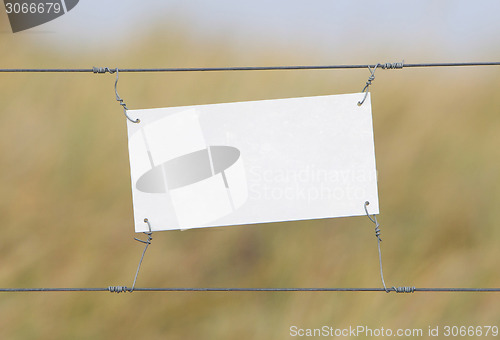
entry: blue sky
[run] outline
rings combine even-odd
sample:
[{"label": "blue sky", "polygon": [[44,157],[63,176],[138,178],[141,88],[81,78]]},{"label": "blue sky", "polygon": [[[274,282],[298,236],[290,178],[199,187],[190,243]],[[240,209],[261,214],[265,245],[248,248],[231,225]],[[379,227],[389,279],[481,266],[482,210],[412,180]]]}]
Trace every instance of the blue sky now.
[{"label": "blue sky", "polygon": [[452,61],[461,60],[497,60],[500,52],[500,0],[455,1],[443,0],[414,0],[408,1],[384,0],[378,1],[334,0],[302,1],[298,0],[240,1],[218,0],[146,0],[140,1],[80,0],[80,4],[65,16],[39,27],[21,34],[38,34],[38,38],[64,48],[73,47],[77,41],[80,47],[92,48],[106,45],[133,44],[141,40],[151,28],[174,22],[184,27],[195,40],[206,42],[212,39],[223,39],[242,52],[267,48],[271,45],[278,48],[295,47],[320,51],[325,55],[348,56],[352,62],[362,62],[375,50],[380,57],[392,57],[396,61],[406,58],[411,62],[427,59]]}]

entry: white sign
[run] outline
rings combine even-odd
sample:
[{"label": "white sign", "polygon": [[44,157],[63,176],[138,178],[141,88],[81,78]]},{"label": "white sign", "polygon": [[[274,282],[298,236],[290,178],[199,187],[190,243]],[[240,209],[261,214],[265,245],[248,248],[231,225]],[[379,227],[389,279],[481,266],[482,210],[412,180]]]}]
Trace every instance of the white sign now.
[{"label": "white sign", "polygon": [[140,123],[127,122],[135,225],[135,232],[149,231],[144,219],[149,220],[153,231],[182,229],[363,215],[365,201],[370,201],[370,213],[379,214],[371,107],[369,94],[363,105],[356,105],[364,97],[364,93],[231,103],[127,111],[132,119],[140,118]]}]

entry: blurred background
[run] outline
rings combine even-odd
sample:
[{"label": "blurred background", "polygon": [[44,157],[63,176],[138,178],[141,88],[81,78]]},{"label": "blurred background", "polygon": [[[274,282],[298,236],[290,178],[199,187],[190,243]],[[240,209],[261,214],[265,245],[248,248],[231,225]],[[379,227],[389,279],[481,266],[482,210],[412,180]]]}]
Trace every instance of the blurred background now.
[{"label": "blurred background", "polygon": [[[191,67],[354,64],[359,63],[500,61],[499,1],[378,1],[270,1],[237,2],[231,1],[82,1],[70,13],[42,26],[13,35],[2,6],[0,16],[0,68]],[[143,246],[134,239],[125,117],[114,96],[114,75],[76,74],[0,73],[0,227],[0,287],[106,287],[110,285],[131,285]],[[445,287],[499,287],[500,212],[499,109],[499,67],[466,67],[389,70],[378,70],[371,90],[381,212],[382,246],[386,283],[390,286]],[[380,293],[130,293],[122,294],[100,293],[0,293],[0,339],[288,339],[290,325],[304,328],[364,326],[375,328],[422,328],[450,325],[500,325],[499,293],[418,293],[401,295]],[[381,287],[376,240],[372,223],[365,217],[334,219],[155,233],[137,281],[137,287]],[[368,70],[290,71],[120,74],[119,93],[131,109],[201,104],[360,92],[369,76]]]}]

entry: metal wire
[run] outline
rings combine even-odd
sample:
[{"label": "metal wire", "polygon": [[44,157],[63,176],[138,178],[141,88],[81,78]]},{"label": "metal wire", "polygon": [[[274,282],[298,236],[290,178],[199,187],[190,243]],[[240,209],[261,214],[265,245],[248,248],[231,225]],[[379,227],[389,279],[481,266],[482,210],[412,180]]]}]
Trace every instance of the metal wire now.
[{"label": "metal wire", "polygon": [[[183,288],[167,287],[165,288],[135,288],[134,291],[151,292],[385,292],[385,288]],[[113,291],[109,288],[117,288],[115,287],[109,287],[107,288],[0,288],[0,293],[27,292],[115,292],[120,293],[120,291]],[[484,293],[493,292],[500,293],[500,288],[414,288],[414,292],[441,292]]]},{"label": "metal wire", "polygon": [[413,286],[399,287],[392,286],[391,288],[387,288],[385,282],[383,272],[382,259],[381,248],[380,244],[382,240],[380,236],[381,232],[380,228],[380,224],[378,222],[375,214],[371,215],[374,217],[371,217],[366,207],[370,204],[369,200],[364,203],[364,208],[367,216],[375,225],[375,235],[377,238],[379,262],[380,273],[381,279],[384,289],[387,293],[393,292],[400,293],[413,293],[417,289]]},{"label": "metal wire", "polygon": [[[385,291],[388,293],[391,291],[387,289],[384,278],[383,273],[382,261],[381,250],[380,244],[382,240],[380,237],[381,232],[380,230],[380,226],[376,218],[376,215],[373,215],[373,219],[368,212],[367,207],[370,204],[368,200],[364,203],[364,207],[366,214],[372,223],[373,222],[375,225],[375,235],[377,238],[378,247],[379,261],[380,274],[382,283]],[[396,290],[394,287],[393,288]]]},{"label": "metal wire", "polygon": [[[117,67],[115,70],[111,70],[108,68],[104,68],[104,72],[99,72],[103,69],[99,68],[97,73],[104,73],[107,71],[112,74],[116,72],[116,78],[114,86],[115,91],[116,99],[123,108],[124,112],[124,114],[128,120],[134,123],[139,123],[141,119],[138,119],[134,120],[129,117],[127,113],[128,108],[127,108],[126,104],[123,99],[119,96],[117,89],[117,85],[119,80],[119,70]],[[93,68],[94,73],[96,73],[97,68]]]},{"label": "metal wire", "polygon": [[[0,72],[22,72],[45,73],[63,73],[67,72],[76,73],[104,73],[116,70],[120,72],[188,72],[233,71],[256,71],[279,70],[314,70],[337,69],[360,69],[373,68],[378,65],[381,69],[397,69],[398,63],[377,63],[375,64],[332,65],[312,65],[290,66],[262,66],[240,67],[197,67],[175,68],[101,68],[65,69],[54,68],[50,69],[22,69],[18,68],[8,69],[0,69]],[[404,68],[439,67],[481,66],[500,66],[500,62],[458,62],[454,63],[422,63],[404,64]]]},{"label": "metal wire", "polygon": [[[0,288],[0,292],[111,292],[116,293],[137,291],[150,292],[388,292],[393,291],[397,293],[432,292],[500,292],[500,288],[430,288],[398,287],[386,288],[383,276],[380,246],[380,230],[374,214],[373,219],[369,215],[365,205],[366,213],[372,222],[376,224],[375,230],[378,241],[379,258],[381,277],[384,288],[136,288],[135,283],[147,248],[151,242],[151,228],[147,241],[137,240],[146,243],[134,280],[132,288],[124,286],[110,286],[106,288]],[[426,67],[451,67],[474,66],[500,66],[500,62],[460,62],[456,63],[416,63],[412,64],[394,63],[361,64],[353,65],[314,65],[292,66],[267,66],[245,67],[203,67],[181,68],[118,68],[98,67],[79,69],[62,69],[58,68],[46,69],[0,69],[0,73],[95,73],[100,74],[117,72],[117,78],[115,82],[115,90],[117,99],[124,108],[126,116],[126,106],[118,95],[116,89],[118,78],[118,72],[203,72],[226,71],[257,71],[280,70],[315,70],[338,69],[359,69],[368,68],[374,71],[378,67],[384,69],[419,68]],[[364,92],[370,86],[367,81]]]},{"label": "metal wire", "polygon": [[146,218],[145,217],[144,222],[148,224],[149,232],[142,232],[148,237],[147,240],[142,240],[137,238],[133,238],[137,241],[145,244],[145,247],[142,253],[135,275],[131,289],[126,286],[110,286],[106,289],[110,292],[115,293],[129,292],[132,293],[135,289],[135,287],[140,269],[146,252],[152,240],[152,232],[151,225],[148,219]]},{"label": "metal wire", "polygon": [[[371,74],[367,81],[365,86],[362,91],[363,94],[364,92],[364,96],[362,100],[360,101],[358,101],[357,105],[360,106],[364,103],[367,97],[369,91],[369,87],[372,83],[372,82],[375,78],[375,72],[378,66],[377,64],[374,68],[368,67],[369,70]],[[366,211],[366,206],[365,209]]]},{"label": "metal wire", "polygon": [[149,245],[151,244],[152,238],[152,232],[151,225],[148,219],[146,218],[145,217],[144,221],[148,226],[149,232],[144,232],[144,234],[148,237],[146,241],[137,238],[133,238],[137,241],[144,243],[145,245],[140,261],[137,268],[132,287],[129,291],[132,292],[134,291],[137,279],[144,257]]},{"label": "metal wire", "polygon": [[388,293],[392,292],[401,293],[430,292],[493,292],[500,292],[500,288],[426,288],[406,287],[395,287],[387,288],[383,276],[382,261],[380,243],[382,241],[380,237],[380,227],[375,215],[370,216],[367,209],[370,202],[366,201],[364,206],[367,216],[375,225],[375,236],[377,237],[381,280],[383,284],[383,288],[198,288],[190,287],[180,288],[176,287],[154,288],[137,288],[135,287],[140,268],[146,251],[152,240],[152,233],[151,226],[147,218],[143,221],[148,224],[149,232],[143,232],[149,237],[146,241],[135,238],[139,242],[145,243],[145,247],[140,260],[131,289],[126,286],[110,286],[106,288],[0,288],[0,293],[4,292],[8,293],[19,292],[104,292],[119,293],[139,291],[146,292],[384,292]]}]

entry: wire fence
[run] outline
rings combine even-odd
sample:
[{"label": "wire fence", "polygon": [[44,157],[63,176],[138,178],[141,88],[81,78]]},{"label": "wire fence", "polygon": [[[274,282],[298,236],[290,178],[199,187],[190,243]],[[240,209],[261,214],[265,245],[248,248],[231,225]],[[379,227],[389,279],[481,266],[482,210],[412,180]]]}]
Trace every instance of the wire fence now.
[{"label": "wire fence", "polygon": [[[128,72],[205,72],[228,71],[261,71],[284,70],[323,70],[346,69],[369,69],[373,74],[376,68],[387,69],[419,68],[432,67],[455,67],[500,66],[500,62],[472,62],[440,63],[420,63],[406,64],[402,62],[395,63],[360,64],[342,65],[309,65],[287,66],[261,66],[239,67],[200,67],[178,68],[114,68],[104,67],[82,68],[37,68],[24,68],[0,69],[0,73],[89,73],[100,74],[109,73]],[[0,293],[47,292],[109,292],[113,293],[152,292],[357,292],[412,293],[421,292],[428,293],[432,292],[441,293],[447,292],[456,293],[500,293],[500,288],[427,288],[405,287],[392,287],[386,288],[384,282],[384,288],[188,288],[167,288],[143,288],[135,287],[138,272],[140,267],[140,263],[131,289],[126,286],[111,286],[104,288],[0,288]],[[150,242],[140,241],[147,243],[140,262]],[[365,89],[371,84],[367,83]],[[379,256],[380,254],[380,242],[379,244]],[[382,283],[383,276],[381,267]]]},{"label": "wire fence", "polygon": [[380,292],[391,293],[389,292],[402,293],[429,292],[458,292],[467,293],[490,292],[495,292],[500,293],[500,288],[427,288],[405,287],[407,291],[399,290],[395,290],[391,289],[387,291],[383,288],[177,288],[173,287],[155,288],[139,288],[137,287],[132,290],[123,286],[111,286],[106,288],[0,288],[0,292],[79,292],[113,292],[111,293],[134,292]]},{"label": "wire fence", "polygon": [[282,70],[322,70],[345,69],[362,69],[378,67],[384,69],[420,68],[429,67],[455,67],[478,66],[500,66],[500,62],[478,62],[434,63],[411,63],[407,64],[403,62],[395,63],[358,64],[332,65],[309,65],[287,66],[265,66],[221,67],[194,67],[172,68],[110,68],[106,67],[80,68],[44,68],[32,68],[24,69],[20,68],[4,69],[0,69],[0,72],[9,73],[19,72],[30,73],[113,73],[117,70],[120,72],[203,72],[226,71],[259,71]]}]

